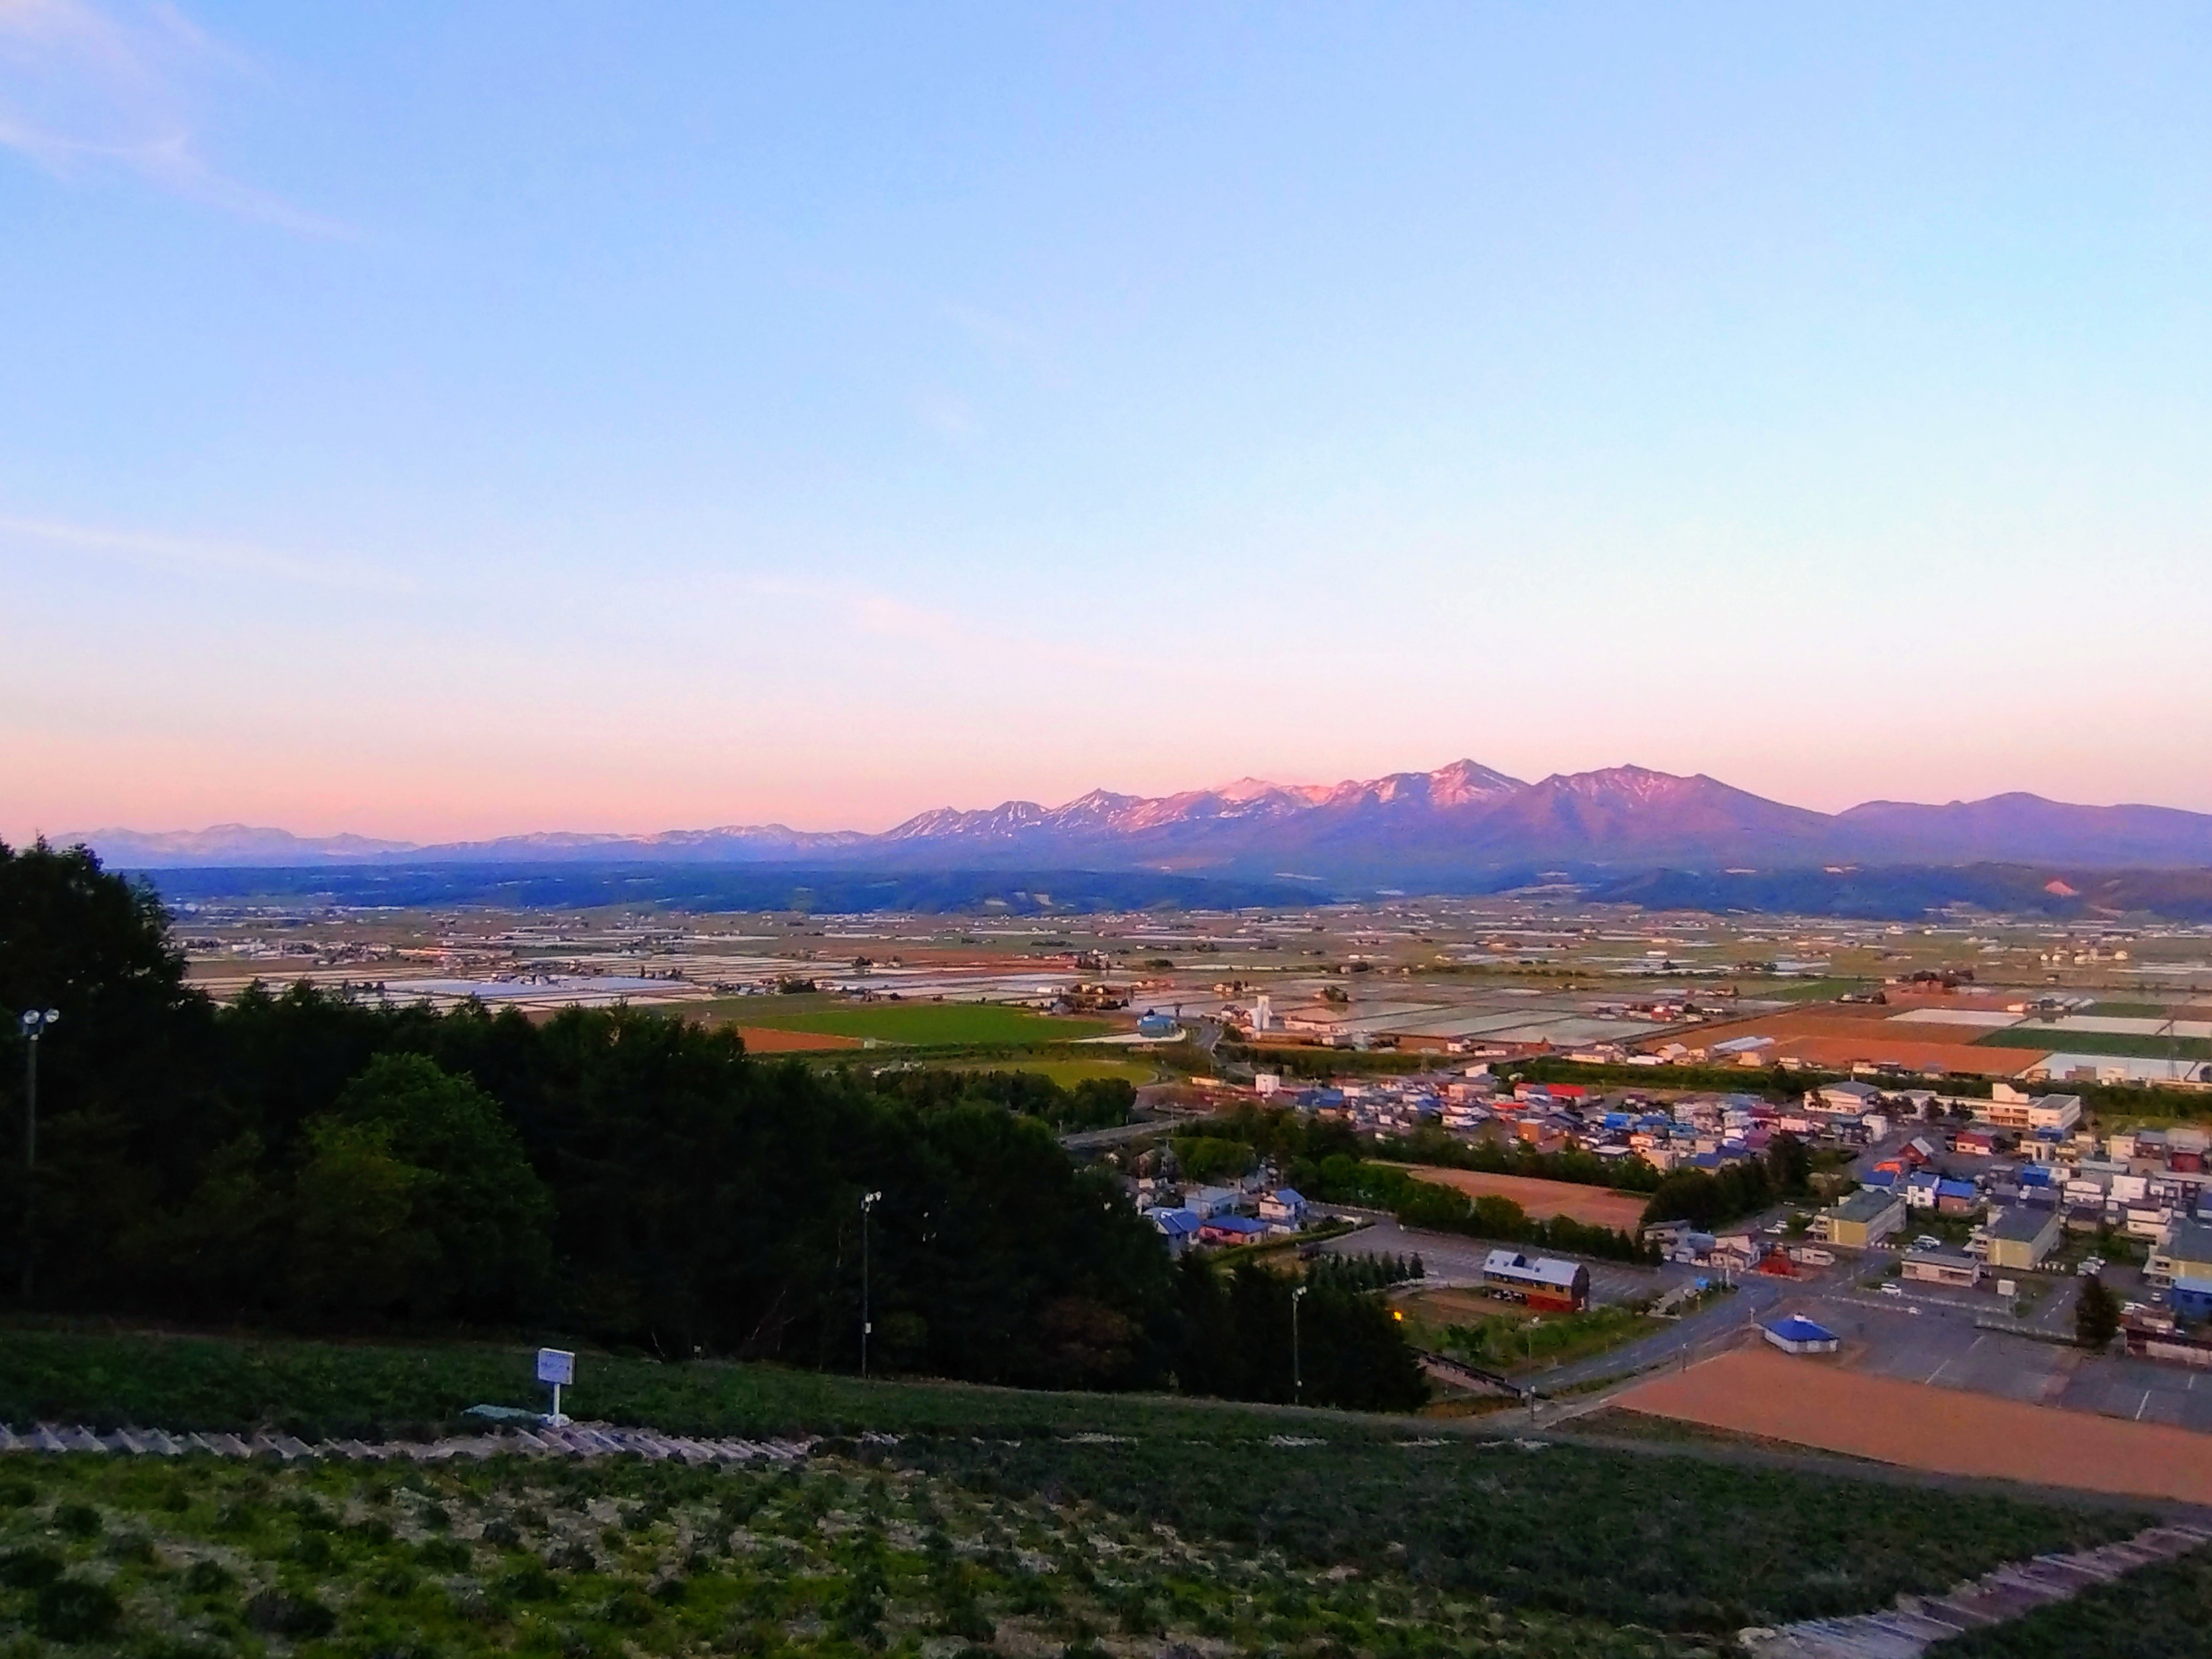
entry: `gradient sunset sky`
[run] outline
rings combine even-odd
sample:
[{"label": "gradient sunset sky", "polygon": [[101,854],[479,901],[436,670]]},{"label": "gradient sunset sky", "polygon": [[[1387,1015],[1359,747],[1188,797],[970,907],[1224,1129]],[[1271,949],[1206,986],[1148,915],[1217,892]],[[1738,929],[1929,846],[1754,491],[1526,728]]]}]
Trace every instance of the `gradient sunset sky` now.
[{"label": "gradient sunset sky", "polygon": [[2003,791],[2212,808],[2212,16],[2205,6],[973,6],[0,3],[0,836],[234,821],[417,837],[758,822],[878,829],[925,806],[1194,787],[1246,775],[1323,781],[1474,758],[1525,777],[1634,760],[1819,807]]}]

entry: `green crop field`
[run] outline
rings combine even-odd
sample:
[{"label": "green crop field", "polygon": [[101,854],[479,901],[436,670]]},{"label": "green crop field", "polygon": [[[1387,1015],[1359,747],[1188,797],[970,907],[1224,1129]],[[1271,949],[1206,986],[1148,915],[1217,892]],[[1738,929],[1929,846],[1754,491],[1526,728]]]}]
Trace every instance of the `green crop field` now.
[{"label": "green crop field", "polygon": [[1433,1585],[1388,1565],[1350,1577],[1249,1541],[1188,1534],[1073,1498],[986,1491],[912,1468],[824,1455],[789,1469],[716,1470],[618,1462],[580,1467],[521,1459],[390,1469],[372,1466],[241,1467],[198,1456],[164,1466],[82,1455],[23,1463],[0,1476],[0,1647],[11,1656],[68,1650],[173,1656],[295,1652],[338,1656],[517,1653],[584,1659],[641,1654],[921,1655],[1152,1653],[1168,1638],[1232,1651],[1647,1657],[1714,1653],[1714,1642],[1501,1601],[1468,1589]]},{"label": "green crop field", "polygon": [[2067,1031],[2032,1024],[1995,1030],[1978,1039],[1976,1046],[2153,1059],[2212,1060],[2212,1042],[2197,1038],[2178,1038],[2081,1031]]},{"label": "green crop field", "polygon": [[1797,1002],[1832,1000],[1843,995],[1867,988],[1873,981],[1862,978],[1838,977],[1769,984],[1759,982],[1747,994],[1758,999]]},{"label": "green crop field", "polygon": [[722,1000],[708,1006],[717,1017],[739,1025],[823,1034],[917,1046],[941,1046],[1051,1043],[1102,1035],[1114,1029],[1109,1021],[1051,1016],[995,1004],[914,1002],[864,1004],[812,998]]},{"label": "green crop field", "polygon": [[[142,1655],[523,1651],[552,1656],[698,1651],[974,1659],[973,1650],[1134,1659],[1172,1638],[1219,1655],[1717,1655],[1739,1626],[1869,1609],[2031,1555],[2130,1534],[2147,1518],[2106,1504],[2073,1507],[1661,1453],[1468,1434],[1463,1425],[1137,1397],[1045,1394],[584,1355],[570,1402],[578,1414],[695,1433],[889,1435],[864,1443],[836,1437],[787,1472],[510,1458],[423,1467],[22,1455],[0,1462],[0,1654],[28,1656],[40,1638]],[[527,1348],[341,1346],[13,1330],[0,1332],[0,1420],[131,1421],[181,1430],[283,1425],[306,1436],[433,1430],[473,1401],[531,1401]]]}]

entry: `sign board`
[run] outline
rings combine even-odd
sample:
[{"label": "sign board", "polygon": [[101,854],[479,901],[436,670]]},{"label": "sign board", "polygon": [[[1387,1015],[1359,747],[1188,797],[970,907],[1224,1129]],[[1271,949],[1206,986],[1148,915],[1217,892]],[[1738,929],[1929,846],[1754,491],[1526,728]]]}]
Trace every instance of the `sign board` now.
[{"label": "sign board", "polygon": [[558,1386],[574,1386],[575,1355],[571,1352],[544,1348],[538,1351],[536,1376],[538,1382]]}]

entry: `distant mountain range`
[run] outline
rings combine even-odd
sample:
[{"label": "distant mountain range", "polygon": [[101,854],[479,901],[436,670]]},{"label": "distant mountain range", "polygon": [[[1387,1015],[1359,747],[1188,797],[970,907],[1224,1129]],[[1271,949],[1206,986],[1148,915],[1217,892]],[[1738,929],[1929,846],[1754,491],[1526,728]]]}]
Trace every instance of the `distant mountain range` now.
[{"label": "distant mountain range", "polygon": [[1280,785],[1254,779],[1156,799],[1095,791],[1055,808],[1016,800],[981,811],[931,810],[883,833],[796,831],[781,825],[737,826],[637,836],[555,832],[428,846],[345,836],[318,838],[239,825],[161,834],[110,829],[56,838],[89,846],[122,868],[283,867],[362,864],[748,863],[921,870],[1060,869],[1132,870],[1399,884],[1463,878],[1523,866],[1706,871],[1872,864],[2057,863],[2094,869],[2212,866],[2212,815],[2149,805],[2084,806],[2019,793],[1942,805],[1873,801],[1831,815],[1765,799],[1702,775],[1684,777],[1629,765],[1525,782],[1468,760],[1438,769],[1326,786]]}]

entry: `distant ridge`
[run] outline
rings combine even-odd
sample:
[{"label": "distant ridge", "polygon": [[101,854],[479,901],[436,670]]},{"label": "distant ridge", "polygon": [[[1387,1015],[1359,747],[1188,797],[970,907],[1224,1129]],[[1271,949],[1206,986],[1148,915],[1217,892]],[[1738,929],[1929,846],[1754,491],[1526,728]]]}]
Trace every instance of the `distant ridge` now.
[{"label": "distant ridge", "polygon": [[1831,815],[1764,799],[1705,775],[1682,776],[1628,765],[1524,781],[1467,759],[1436,769],[1325,785],[1283,785],[1254,778],[1154,799],[1097,789],[1054,808],[1017,799],[981,810],[931,809],[882,833],[799,831],[777,824],[670,831],[647,836],[556,831],[428,846],[343,835],[320,838],[235,824],[185,833],[102,830],[54,838],[88,846],[124,868],[281,867],[386,863],[810,863],[899,869],[1097,868],[1270,876],[1287,868],[1350,881],[1440,878],[1540,862],[1633,868],[1803,867],[1840,860],[1935,865],[2046,861],[2089,868],[2212,866],[2212,815],[2151,805],[2077,806],[2021,793],[1938,805],[1875,800]]}]

